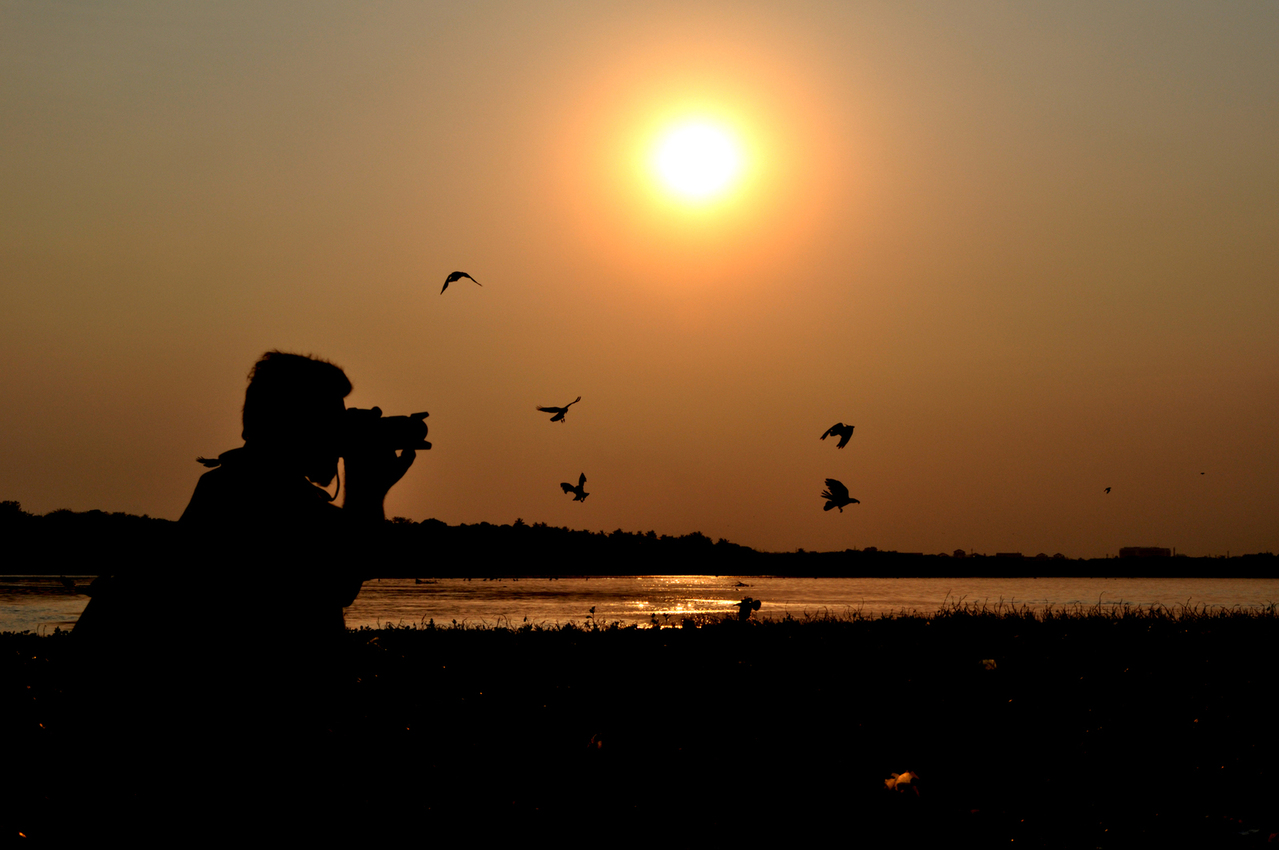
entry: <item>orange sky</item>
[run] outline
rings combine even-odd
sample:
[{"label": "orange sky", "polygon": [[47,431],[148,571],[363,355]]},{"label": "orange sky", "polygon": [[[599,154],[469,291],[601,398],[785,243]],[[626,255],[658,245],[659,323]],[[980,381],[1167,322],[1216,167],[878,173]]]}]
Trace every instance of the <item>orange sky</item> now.
[{"label": "orange sky", "polygon": [[[201,471],[193,458],[236,447],[246,371],[267,348],[316,353],[344,366],[356,386],[348,403],[402,413],[427,408],[433,443],[388,500],[388,513],[452,523],[539,521],[576,528],[706,534],[769,550],[864,548],[1101,556],[1128,545],[1165,545],[1195,555],[1279,550],[1279,237],[1279,4],[582,3],[128,4],[8,4],[0,9],[0,352],[4,360],[0,496],[39,513],[63,507],[179,516]],[[703,209],[682,208],[654,184],[644,157],[656,134],[678,117],[707,114],[740,132],[749,162],[732,199]],[[843,480],[862,504],[824,514],[819,493],[827,476]],[[837,420],[858,426],[848,450],[817,437]],[[533,410],[583,396],[562,426]],[[586,472],[590,499],[575,504],[557,486]],[[438,293],[449,271],[468,270],[484,287],[464,281]]]}]

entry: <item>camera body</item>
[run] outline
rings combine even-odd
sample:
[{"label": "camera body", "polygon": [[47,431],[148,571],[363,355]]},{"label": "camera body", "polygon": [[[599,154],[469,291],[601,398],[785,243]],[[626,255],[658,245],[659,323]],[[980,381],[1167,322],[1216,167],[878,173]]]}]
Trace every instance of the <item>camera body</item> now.
[{"label": "camera body", "polygon": [[394,450],[429,450],[432,444],[425,439],[429,429],[423,420],[430,414],[426,412],[384,417],[380,408],[374,407],[370,409],[346,408],[340,445],[340,456],[349,457],[354,453]]}]

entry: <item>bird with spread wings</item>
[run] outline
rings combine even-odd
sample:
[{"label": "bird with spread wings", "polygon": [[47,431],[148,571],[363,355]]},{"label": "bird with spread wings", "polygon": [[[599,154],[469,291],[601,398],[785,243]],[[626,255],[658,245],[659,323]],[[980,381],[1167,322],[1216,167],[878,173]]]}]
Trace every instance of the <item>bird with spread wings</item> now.
[{"label": "bird with spread wings", "polygon": [[482,285],[467,273],[462,271],[454,271],[448,275],[441,291],[441,295],[448,288],[449,284],[462,278],[466,278],[471,280],[481,287]]},{"label": "bird with spread wings", "polygon": [[562,407],[542,406],[537,406],[536,409],[541,412],[551,413],[556,414],[549,420],[552,422],[564,422],[568,408],[580,401],[582,397],[578,396],[574,401]]},{"label": "bird with spread wings", "polygon": [[562,482],[560,485],[565,494],[573,493],[574,497],[573,501],[584,501],[589,494],[584,489],[586,478],[585,474],[581,473],[576,487],[567,482]]},{"label": "bird with spread wings", "polygon": [[852,504],[860,504],[859,500],[851,497],[848,489],[841,481],[834,479],[825,479],[826,489],[821,493],[821,497],[827,500],[824,507],[825,512],[837,507],[842,514],[843,507]]},{"label": "bird with spread wings", "polygon": [[838,436],[840,439],[837,445],[838,450],[844,448],[848,443],[853,433],[855,426],[851,425],[845,425],[841,422],[838,422],[821,435],[821,439],[824,440],[829,436]]}]

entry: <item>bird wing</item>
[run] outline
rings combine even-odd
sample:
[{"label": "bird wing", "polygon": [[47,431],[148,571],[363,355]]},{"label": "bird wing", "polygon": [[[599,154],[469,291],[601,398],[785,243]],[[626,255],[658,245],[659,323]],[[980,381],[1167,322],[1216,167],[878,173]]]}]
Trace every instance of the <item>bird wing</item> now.
[{"label": "bird wing", "polygon": [[553,407],[549,406],[537,406],[536,409],[541,412],[558,413],[562,413],[566,411],[566,408]]},{"label": "bird wing", "polygon": [[855,426],[847,426],[845,430],[841,431],[840,435],[841,439],[836,448],[842,448],[846,446],[852,436]]},{"label": "bird wing", "polygon": [[835,435],[837,433],[837,429],[841,427],[842,423],[836,423],[836,424],[827,429],[821,436],[821,439],[824,440],[829,436]]},{"label": "bird wing", "polygon": [[574,486],[569,483],[565,482],[561,482],[561,487],[564,493],[571,493],[575,492]]},{"label": "bird wing", "polygon": [[586,481],[586,477],[584,473],[581,473],[579,479],[578,487],[583,487]]},{"label": "bird wing", "polygon": [[454,271],[447,276],[444,286],[441,291],[441,295],[446,290],[449,284],[464,277],[471,280],[479,285],[482,285],[467,273],[462,271]]},{"label": "bird wing", "polygon": [[841,481],[834,479],[826,479],[825,482],[833,498],[838,499],[849,499],[849,490]]},{"label": "bird wing", "polygon": [[582,397],[580,395],[572,402],[571,402],[567,405],[566,405],[564,409],[567,410],[567,407],[572,405],[581,401]]}]

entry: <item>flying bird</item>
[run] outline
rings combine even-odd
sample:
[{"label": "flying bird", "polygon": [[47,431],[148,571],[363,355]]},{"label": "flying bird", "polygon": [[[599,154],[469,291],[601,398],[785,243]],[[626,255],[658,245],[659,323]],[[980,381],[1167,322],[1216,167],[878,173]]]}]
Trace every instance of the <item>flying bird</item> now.
[{"label": "flying bird", "polygon": [[442,295],[447,288],[449,284],[462,278],[470,279],[478,285],[482,285],[467,273],[462,271],[454,271],[448,275],[441,291]]},{"label": "flying bird", "polygon": [[845,447],[849,441],[853,433],[855,426],[851,425],[845,425],[841,422],[838,422],[825,431],[820,438],[824,440],[829,436],[838,436],[840,439],[836,447],[840,449]]},{"label": "flying bird", "polygon": [[821,497],[828,500],[823,509],[827,511],[837,507],[841,513],[844,506],[861,503],[856,499],[851,497],[847,488],[843,483],[835,479],[826,479],[825,482],[828,489],[821,492]]},{"label": "flying bird", "polygon": [[554,413],[555,415],[551,418],[550,422],[564,422],[568,408],[574,404],[581,401],[581,395],[573,401],[563,407],[541,406],[537,406],[536,409],[541,412]]},{"label": "flying bird", "polygon": [[1110,493],[1112,488],[1110,487],[1106,487],[1104,491],[1107,495],[1108,494]]},{"label": "flying bird", "polygon": [[574,493],[574,501],[584,501],[589,494],[584,489],[586,478],[585,474],[581,473],[576,487],[567,482],[562,482],[560,486],[565,493]]}]

